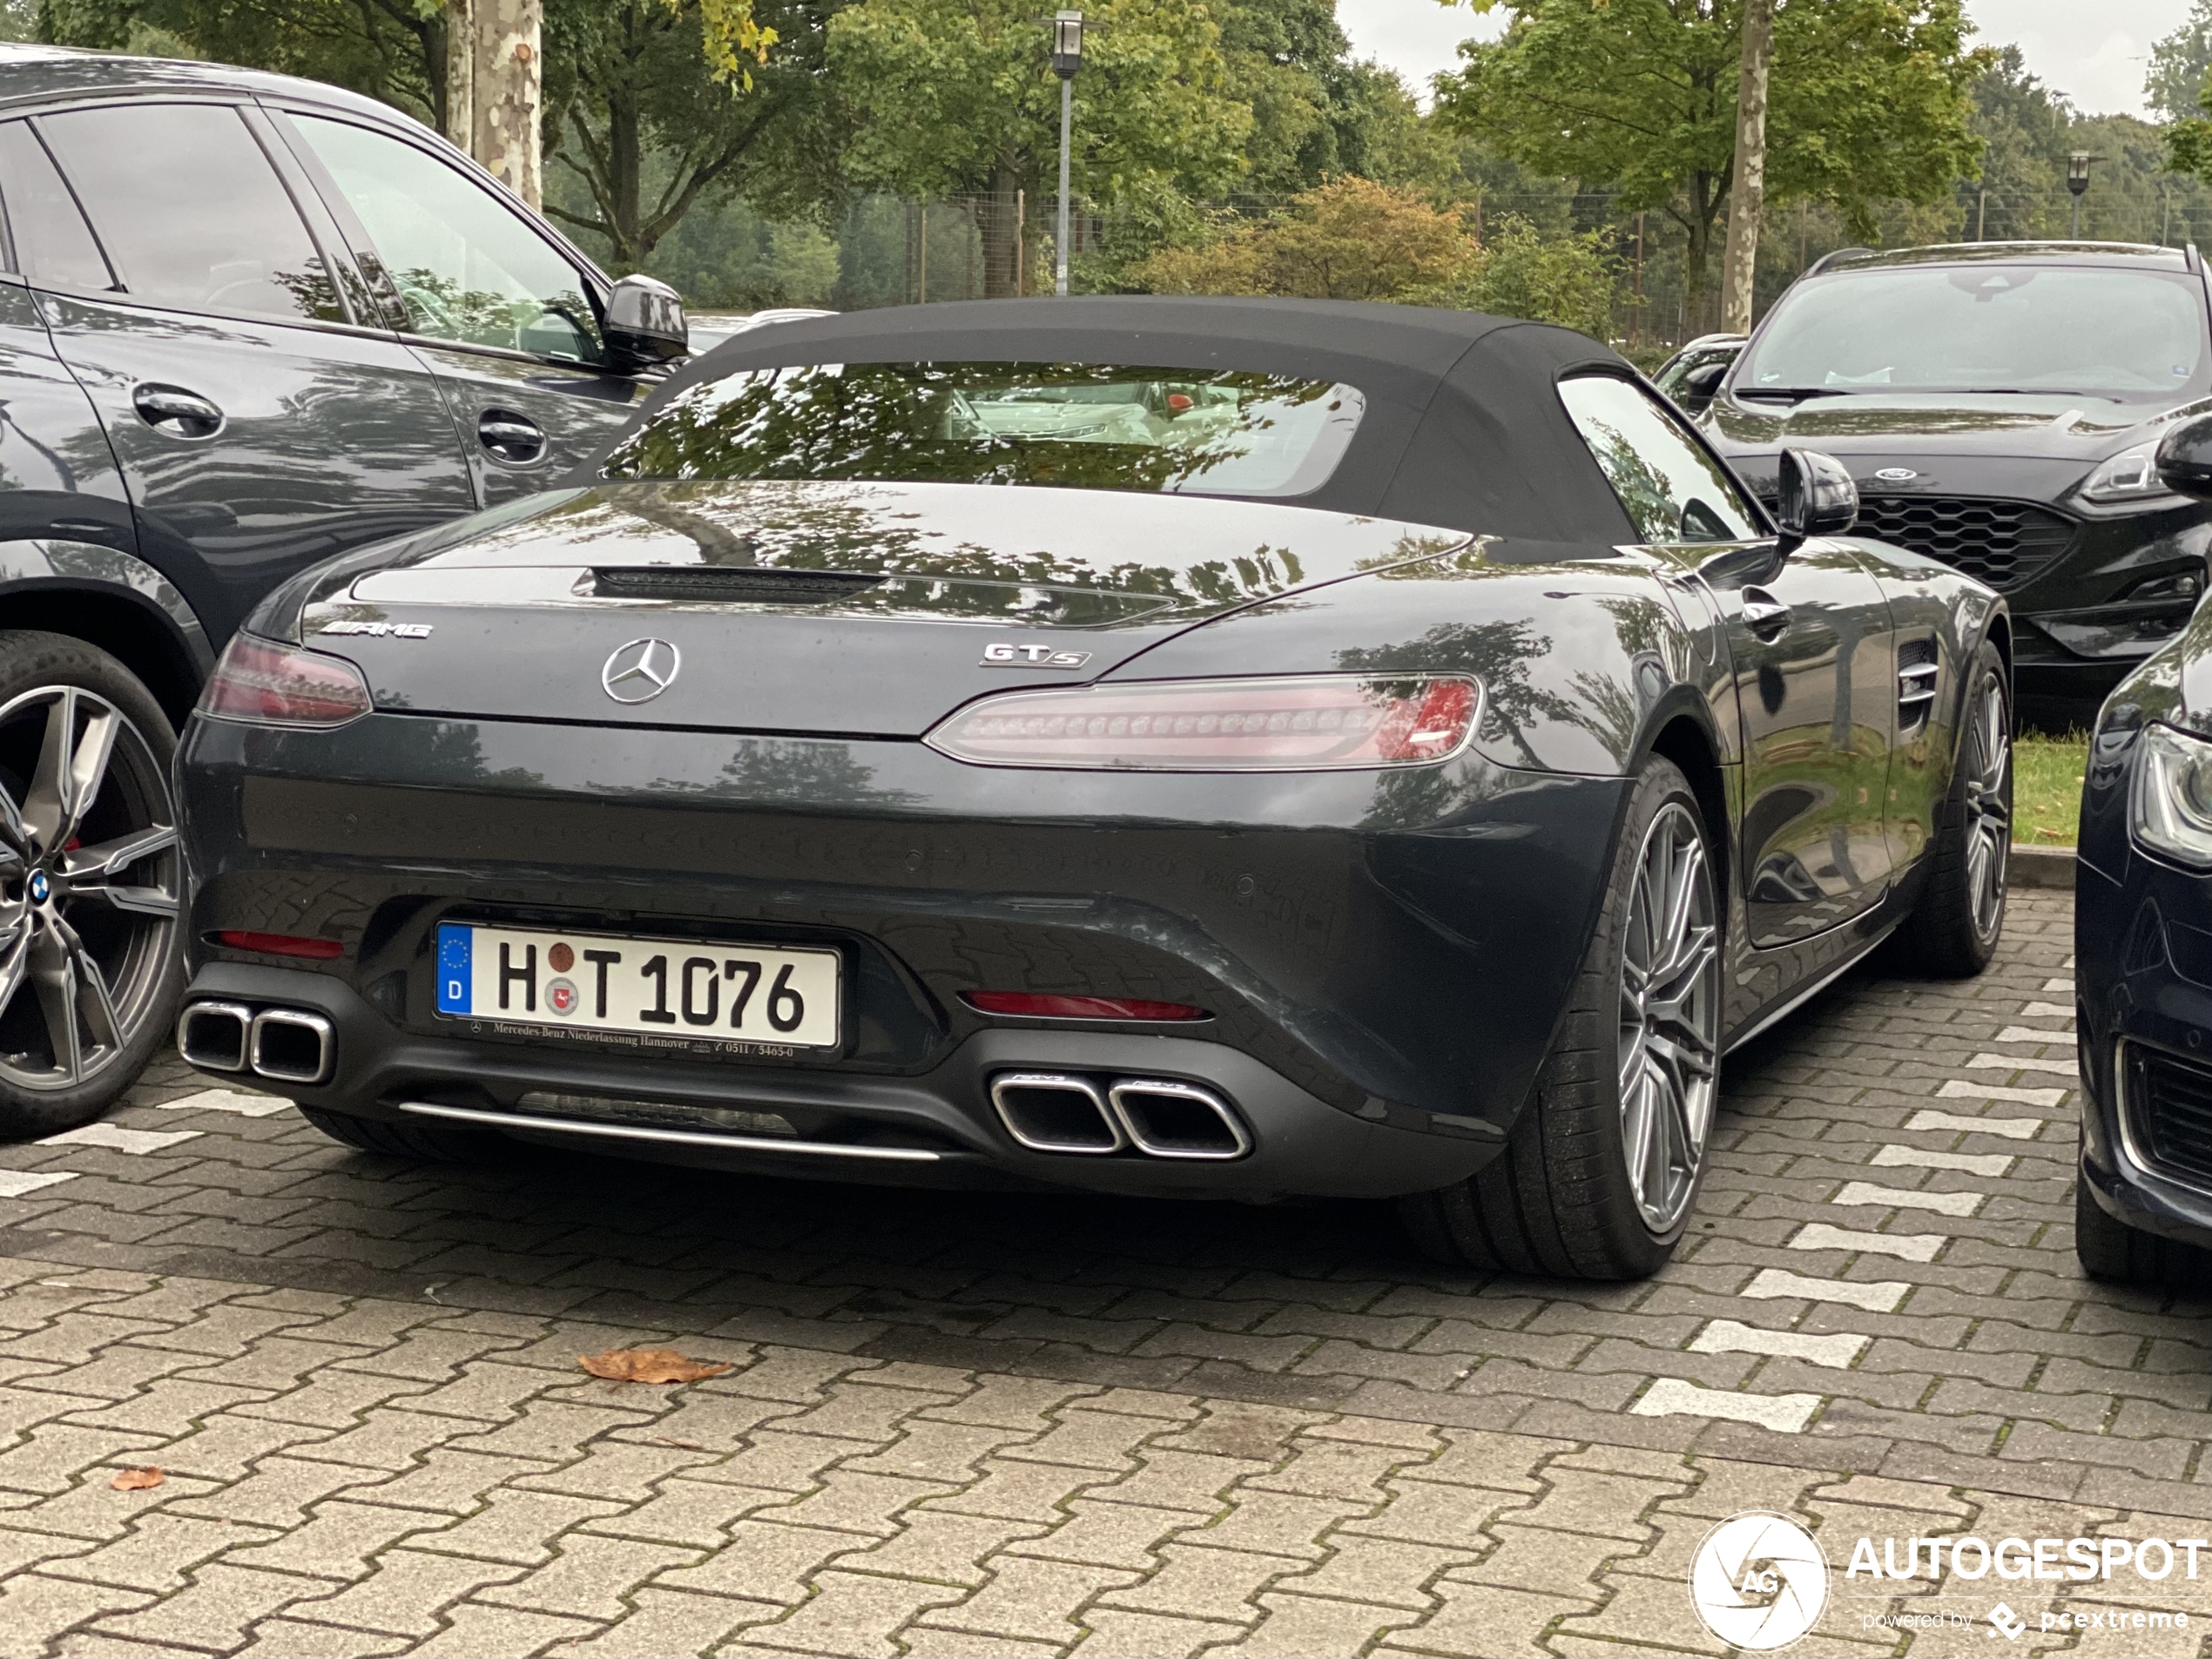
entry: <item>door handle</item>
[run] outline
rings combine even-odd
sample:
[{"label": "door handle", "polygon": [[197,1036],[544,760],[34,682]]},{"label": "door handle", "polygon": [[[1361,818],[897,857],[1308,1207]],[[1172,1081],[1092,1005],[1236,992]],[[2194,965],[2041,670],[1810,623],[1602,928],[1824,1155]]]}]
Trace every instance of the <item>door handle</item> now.
[{"label": "door handle", "polygon": [[1743,591],[1742,615],[1746,626],[1756,635],[1764,639],[1770,639],[1779,634],[1791,620],[1791,610],[1762,589],[1746,588]]},{"label": "door handle", "polygon": [[133,406],[142,419],[158,429],[173,429],[179,435],[189,438],[206,438],[219,431],[225,418],[219,407],[202,396],[178,387],[148,383],[132,388]]},{"label": "door handle", "polygon": [[480,442],[486,449],[502,461],[518,463],[535,461],[544,454],[547,442],[545,434],[536,423],[523,415],[503,409],[492,408],[482,411],[477,428]]}]

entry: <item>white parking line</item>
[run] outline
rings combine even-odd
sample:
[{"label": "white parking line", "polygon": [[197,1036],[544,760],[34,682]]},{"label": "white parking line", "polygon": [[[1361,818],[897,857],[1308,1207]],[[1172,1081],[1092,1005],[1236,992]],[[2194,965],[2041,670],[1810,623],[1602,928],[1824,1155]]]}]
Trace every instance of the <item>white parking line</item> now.
[{"label": "white parking line", "polygon": [[1643,1395],[1629,1407],[1632,1414],[1649,1416],[1686,1414],[1737,1420],[1789,1434],[1802,1432],[1821,1404],[1821,1397],[1814,1394],[1756,1395],[1712,1389],[1679,1379],[1658,1378]]},{"label": "white parking line", "polygon": [[294,1103],[288,1099],[251,1093],[210,1089],[174,1101],[159,1103],[155,1109],[166,1111],[186,1110],[212,1110],[258,1118],[271,1116],[290,1109]]},{"label": "white parking line", "polygon": [[1717,1318],[1705,1325],[1690,1342],[1690,1352],[1745,1352],[1794,1359],[1830,1368],[1848,1368],[1871,1341],[1871,1337],[1843,1333],[1818,1336],[1793,1332],[1777,1332]]},{"label": "white parking line", "polygon": [[2063,1075],[2072,1078],[2078,1078],[2077,1062],[2070,1057],[2063,1061],[2006,1056],[1992,1054],[1979,1054],[1966,1061],[1967,1069],[2042,1071]]},{"label": "white parking line", "polygon": [[1903,1281],[1848,1281],[1801,1275],[1784,1269],[1761,1269],[1737,1295],[1754,1299],[1791,1298],[1842,1303],[1883,1314],[1894,1312],[1912,1287]]},{"label": "white parking line", "polygon": [[1986,1196],[1973,1192],[1941,1192],[1895,1189],[1863,1182],[1848,1182],[1831,1202],[1840,1207],[1883,1207],[1925,1210],[1956,1217],[1972,1217]]},{"label": "white parking line", "polygon": [[2041,988],[2047,992],[2060,992],[2071,991],[2075,988],[2075,981],[2070,977],[2065,978],[2054,978],[2047,980]]},{"label": "white parking line", "polygon": [[[2027,1117],[1970,1117],[1927,1108],[1915,1112],[1904,1127],[1908,1131],[1925,1130],[1982,1133],[2020,1141],[2034,1140],[2047,1120]],[[2060,1094],[2064,1091],[2034,1091],[2038,1093]],[[2030,1103],[2057,1104],[2056,1101]]]},{"label": "white parking line", "polygon": [[199,1130],[158,1131],[132,1130],[104,1122],[96,1123],[41,1139],[34,1143],[46,1146],[82,1145],[98,1147],[132,1156],[142,1156],[202,1136]]},{"label": "white parking line", "polygon": [[1875,1168],[1907,1167],[1957,1170],[2000,1178],[2007,1174],[2017,1160],[2014,1156],[1997,1154],[1978,1155],[1932,1151],[1895,1144],[1887,1144],[1878,1149],[1870,1163]]},{"label": "white parking line", "polygon": [[1835,1250],[1879,1254],[1922,1264],[1930,1263],[1948,1240],[1947,1236],[1873,1233],[1838,1228],[1827,1224],[1806,1224],[1786,1242],[1786,1249],[1808,1251]]},{"label": "white parking line", "polygon": [[2018,1088],[1954,1079],[1946,1081],[1937,1092],[1937,1098],[1967,1098],[2000,1101],[2047,1107],[2056,1107],[2061,1103],[2068,1091],[2063,1089]]},{"label": "white parking line", "polygon": [[0,1198],[22,1197],[44,1188],[75,1178],[75,1172],[24,1171],[0,1170]]},{"label": "white parking line", "polygon": [[2074,1007],[2033,1001],[2022,1012],[2022,1018],[2053,1017],[2064,1019],[2070,1023],[2074,1020],[2076,1012]]},{"label": "white parking line", "polygon": [[1994,1040],[2000,1042],[2074,1042],[2076,1035],[2072,1030],[2051,1031],[2020,1026],[2006,1026]]}]

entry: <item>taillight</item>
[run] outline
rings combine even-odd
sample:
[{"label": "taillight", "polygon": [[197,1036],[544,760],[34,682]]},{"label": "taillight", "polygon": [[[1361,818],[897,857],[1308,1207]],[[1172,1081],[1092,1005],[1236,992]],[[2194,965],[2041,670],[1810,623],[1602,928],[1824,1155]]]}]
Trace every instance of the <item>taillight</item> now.
[{"label": "taillight", "polygon": [[1176,1002],[1072,995],[985,991],[963,993],[964,1000],[979,1011],[994,1015],[1019,1017],[1151,1022],[1184,1022],[1204,1020],[1210,1017],[1202,1008]]},{"label": "taillight", "polygon": [[956,711],[927,736],[927,744],[954,759],[978,765],[1062,768],[1220,771],[1374,768],[1428,764],[1455,755],[1470,739],[1480,710],[1480,685],[1470,677],[1449,676],[1389,679],[1340,675],[1262,678],[1145,682],[1001,694],[984,698]]},{"label": "taillight", "polygon": [[286,646],[241,632],[232,637],[202,695],[198,711],[211,718],[262,725],[326,728],[341,725],[372,711],[371,695],[361,670],[344,659],[293,646]]},{"label": "taillight", "polygon": [[313,960],[334,960],[342,955],[345,948],[341,941],[308,936],[287,935],[242,930],[223,930],[215,934],[219,942],[227,948],[246,952]]}]

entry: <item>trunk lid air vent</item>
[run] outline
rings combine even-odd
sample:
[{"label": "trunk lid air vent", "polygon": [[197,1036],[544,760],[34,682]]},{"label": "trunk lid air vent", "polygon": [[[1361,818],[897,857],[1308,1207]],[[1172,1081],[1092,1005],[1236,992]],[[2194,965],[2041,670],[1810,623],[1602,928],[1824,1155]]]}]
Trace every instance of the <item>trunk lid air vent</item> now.
[{"label": "trunk lid air vent", "polygon": [[743,567],[673,567],[594,568],[590,577],[592,597],[668,601],[811,604],[826,604],[882,584],[891,578],[877,574]]},{"label": "trunk lid air vent", "polygon": [[1935,702],[1939,665],[1937,644],[1932,637],[1901,642],[1898,648],[1898,725],[1900,736],[1914,735],[1925,727]]}]

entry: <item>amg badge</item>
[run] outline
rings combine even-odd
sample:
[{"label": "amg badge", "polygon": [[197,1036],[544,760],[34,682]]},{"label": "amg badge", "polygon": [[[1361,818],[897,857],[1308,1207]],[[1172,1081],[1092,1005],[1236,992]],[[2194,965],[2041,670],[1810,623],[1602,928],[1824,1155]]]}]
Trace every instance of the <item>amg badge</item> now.
[{"label": "amg badge", "polygon": [[336,621],[323,624],[315,631],[323,635],[361,635],[403,638],[428,638],[433,631],[433,624],[395,623],[381,621]]},{"label": "amg badge", "polygon": [[985,646],[980,665],[996,667],[1033,667],[1078,671],[1089,662],[1092,653],[1056,649],[1048,645],[994,643]]}]

